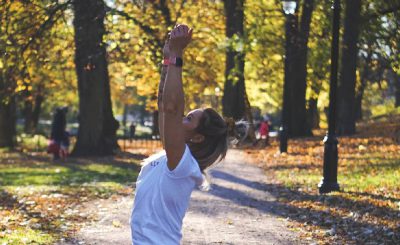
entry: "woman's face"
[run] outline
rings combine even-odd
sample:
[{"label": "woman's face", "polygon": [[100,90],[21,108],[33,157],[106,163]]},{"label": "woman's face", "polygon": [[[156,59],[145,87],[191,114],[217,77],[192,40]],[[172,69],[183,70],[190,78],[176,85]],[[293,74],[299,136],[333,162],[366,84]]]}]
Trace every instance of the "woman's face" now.
[{"label": "woman's face", "polygon": [[201,116],[202,118],[203,110],[201,109],[196,109],[191,111],[187,114],[187,115],[183,117],[183,121],[182,122],[185,133],[185,138],[186,142],[190,142],[192,139],[193,141],[196,134],[195,129],[198,127]]}]

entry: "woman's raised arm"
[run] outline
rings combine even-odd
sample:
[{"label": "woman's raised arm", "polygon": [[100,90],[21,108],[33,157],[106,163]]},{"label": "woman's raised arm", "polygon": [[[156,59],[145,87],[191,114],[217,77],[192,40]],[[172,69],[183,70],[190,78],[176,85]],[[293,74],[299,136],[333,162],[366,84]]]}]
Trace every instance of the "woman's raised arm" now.
[{"label": "woman's raised arm", "polygon": [[164,87],[162,103],[164,114],[163,126],[164,140],[164,144],[167,156],[169,169],[171,170],[175,169],[183,155],[185,148],[185,137],[182,125],[182,119],[184,112],[184,93],[182,83],[182,64],[179,64],[179,59],[182,59],[184,48],[190,43],[192,34],[192,29],[190,29],[185,25],[177,25],[171,33],[169,42],[170,56],[170,60],[175,60],[175,64],[170,64],[168,67],[166,79]]},{"label": "woman's raised arm", "polygon": [[[162,104],[163,98],[163,92],[167,73],[168,65],[163,62],[161,70],[159,86],[158,97],[158,124],[161,141],[164,148],[164,117],[163,102]],[[163,52],[164,60],[168,60],[169,58],[169,36],[164,45]]]}]

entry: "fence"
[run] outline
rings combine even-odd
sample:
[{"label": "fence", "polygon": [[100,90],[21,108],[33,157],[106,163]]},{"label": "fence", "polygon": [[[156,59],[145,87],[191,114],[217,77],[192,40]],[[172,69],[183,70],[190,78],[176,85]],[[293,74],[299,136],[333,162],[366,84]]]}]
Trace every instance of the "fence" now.
[{"label": "fence", "polygon": [[159,138],[157,137],[152,136],[148,135],[150,136],[135,137],[131,138],[126,137],[122,137],[118,139],[118,143],[121,148],[122,151],[128,151],[147,155],[151,154],[162,149],[162,144]]}]

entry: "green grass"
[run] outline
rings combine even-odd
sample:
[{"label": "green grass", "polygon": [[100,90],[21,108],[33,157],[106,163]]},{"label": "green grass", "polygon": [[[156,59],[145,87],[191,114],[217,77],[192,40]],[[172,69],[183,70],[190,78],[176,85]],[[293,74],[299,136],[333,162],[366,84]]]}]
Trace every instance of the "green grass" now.
[{"label": "green grass", "polygon": [[5,235],[4,235],[3,239],[0,235],[0,244],[14,245],[29,244],[38,244],[36,245],[45,244],[50,244],[54,242],[55,240],[56,239],[52,236],[48,234],[44,233],[39,230],[35,230],[31,229],[27,228],[29,229],[17,229],[10,232],[12,233]]},{"label": "green grass", "polygon": [[[272,192],[277,194],[279,201],[285,204],[288,209],[286,214],[293,222],[294,228],[300,228],[302,235],[309,237],[324,244],[365,244],[367,240],[379,244],[399,244],[399,236],[393,235],[398,233],[398,225],[400,221],[400,184],[400,146],[388,138],[371,136],[367,138],[356,136],[352,137],[339,137],[339,143],[338,182],[341,190],[324,195],[319,194],[317,184],[321,181],[323,174],[323,161],[324,147],[319,140],[315,138],[291,140],[288,154],[277,155],[278,144],[274,142],[272,147],[260,150],[248,150],[250,155],[258,162],[263,163],[267,175],[273,186]],[[338,228],[335,236],[327,236],[325,231],[334,227]],[[374,232],[367,234],[362,232],[367,229]]]},{"label": "green grass", "polygon": [[[73,213],[69,214],[64,212],[75,208],[77,204],[99,198],[108,198],[115,194],[127,194],[132,193],[131,185],[136,179],[139,169],[139,160],[128,154],[114,157],[80,159],[68,158],[64,161],[53,162],[50,156],[43,154],[32,155],[4,150],[0,156],[0,244],[50,244],[71,231],[61,229],[68,223],[73,231],[75,224],[86,217],[80,217]],[[34,224],[41,224],[39,228],[29,225],[19,225],[30,220]]]},{"label": "green grass", "polygon": [[16,153],[8,153],[2,161],[8,164],[0,164],[0,185],[7,190],[29,186],[31,189],[36,187],[39,190],[49,188],[62,190],[64,188],[70,189],[84,187],[90,192],[105,192],[115,190],[135,181],[138,173],[138,160],[132,159],[124,159],[120,161],[113,159],[67,159],[66,161],[52,162],[49,157],[28,157],[20,155]]},{"label": "green grass", "polygon": [[0,166],[0,185],[5,186],[16,186],[39,185],[66,186],[76,185],[86,183],[110,182],[121,183],[133,182],[136,176],[136,171],[127,171],[127,168],[117,167],[110,165],[105,165],[93,163],[81,165],[66,163],[67,164],[48,165],[44,164],[29,166],[18,166],[18,164]]},{"label": "green grass", "polygon": [[[339,159],[338,180],[343,190],[368,192],[372,190],[376,190],[383,189],[395,191],[396,188],[400,179],[400,156],[395,159],[387,159],[375,158],[370,154],[366,154],[355,160]],[[289,187],[303,186],[304,187],[315,188],[316,183],[320,181],[323,174],[322,171],[322,160],[320,165],[310,168],[294,168],[282,169],[276,172],[278,179],[284,182]]]},{"label": "green grass", "polygon": [[20,134],[17,137],[18,146],[25,150],[26,151],[46,151],[48,143],[48,139],[45,136],[37,134],[37,135]]}]

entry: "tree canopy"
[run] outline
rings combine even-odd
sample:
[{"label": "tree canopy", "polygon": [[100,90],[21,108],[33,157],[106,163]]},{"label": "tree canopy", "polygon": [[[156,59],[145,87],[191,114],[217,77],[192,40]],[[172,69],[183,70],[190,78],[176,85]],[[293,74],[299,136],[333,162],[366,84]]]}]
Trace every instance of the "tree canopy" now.
[{"label": "tree canopy", "polygon": [[[254,113],[262,114],[269,113],[279,120],[282,101],[285,49],[285,18],[280,1],[272,0],[244,0],[244,36],[233,35],[230,39],[225,36],[225,22],[224,1],[197,1],[191,0],[161,1],[136,1],[114,0],[105,2],[105,34],[102,41],[106,47],[113,109],[119,115],[125,106],[139,104],[151,112],[156,110],[156,93],[162,55],[162,47],[167,33],[177,23],[186,23],[194,29],[194,38],[185,55],[184,75],[187,109],[209,105],[222,111],[221,100],[224,92],[226,52],[228,48],[245,53],[244,78],[248,97]],[[74,59],[74,38],[72,0],[48,1],[12,1],[6,0],[0,7],[0,86],[1,112],[15,111],[14,119],[23,118],[27,113],[35,111],[35,104],[41,101],[39,113],[42,118],[49,118],[54,106],[69,105],[75,117],[78,112],[78,90]],[[359,98],[364,117],[395,111],[399,103],[400,78],[399,33],[399,1],[368,0],[362,2],[360,13],[360,34],[357,42],[356,95],[369,94]],[[331,24],[331,3],[324,1],[315,1],[311,17],[309,37],[307,42],[306,85],[306,109],[313,126],[326,126],[325,110],[328,104]],[[300,16],[305,10],[299,7],[296,13]],[[348,5],[350,1],[342,1],[343,8]],[[303,1],[298,1],[298,6],[303,6]],[[343,10],[342,19],[346,17]]]}]

